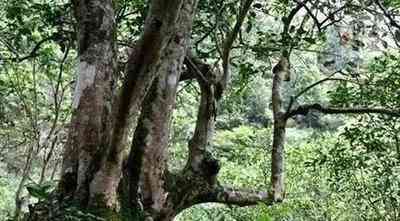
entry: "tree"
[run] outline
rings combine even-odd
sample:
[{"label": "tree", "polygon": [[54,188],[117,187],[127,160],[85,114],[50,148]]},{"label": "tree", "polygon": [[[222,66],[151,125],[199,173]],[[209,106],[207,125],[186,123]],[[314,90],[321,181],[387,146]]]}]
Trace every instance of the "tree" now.
[{"label": "tree", "polygon": [[[257,16],[251,8],[262,8],[262,3],[251,0],[217,2],[220,8],[207,7],[207,1],[187,0],[153,0],[147,5],[140,1],[85,0],[73,0],[71,4],[74,20],[70,20],[71,31],[56,23],[56,33],[41,39],[25,57],[15,52],[10,60],[21,62],[35,57],[43,44],[48,41],[56,41],[63,52],[66,46],[63,42],[67,37],[71,45],[76,42],[78,59],[72,115],[67,142],[64,149],[61,178],[57,189],[49,199],[40,202],[31,208],[28,220],[56,220],[61,216],[69,213],[67,208],[74,204],[79,210],[88,212],[107,220],[139,219],[154,220],[170,220],[182,210],[199,203],[214,202],[243,206],[256,204],[260,201],[269,204],[282,201],[285,197],[284,178],[284,154],[285,132],[289,118],[315,111],[327,114],[355,114],[374,113],[399,116],[399,110],[395,108],[369,105],[344,107],[339,104],[298,104],[298,98],[322,83],[328,81],[351,82],[350,78],[340,70],[302,89],[297,93],[286,98],[283,94],[285,81],[290,82],[290,56],[294,50],[303,50],[319,41],[322,33],[344,19],[343,11],[357,8],[351,1],[339,6],[318,1],[273,1],[273,6],[282,22],[282,30],[279,40],[275,39],[273,47],[263,48],[259,45],[253,46],[270,58],[273,51],[278,54],[277,64],[272,70],[272,91],[273,135],[271,169],[271,190],[265,192],[237,189],[220,185],[217,178],[220,166],[210,151],[219,102],[227,90],[231,76],[232,51],[236,43],[240,46],[252,48],[241,39],[244,25],[249,33]],[[200,89],[200,98],[194,134],[188,143],[188,158],[185,168],[178,173],[172,173],[167,166],[167,151],[170,146],[169,140],[171,119],[179,85],[183,81],[196,81]],[[205,27],[196,18],[198,4],[204,11],[212,11],[217,18],[215,23]],[[198,43],[209,38],[215,45],[211,51],[198,50]],[[130,49],[126,64],[121,61],[121,44]],[[389,21],[394,18],[378,0],[378,5]],[[136,34],[134,38],[120,39],[126,29]],[[123,23],[129,17],[139,28],[132,28],[130,23]],[[10,14],[17,17],[21,9],[17,7]],[[130,14],[133,7],[138,8],[133,19]],[[192,43],[193,35],[200,35],[199,40]]]},{"label": "tree", "polygon": [[[197,1],[166,1],[154,0],[150,3],[141,38],[135,42],[134,48],[129,56],[121,88],[117,86],[117,66],[115,6],[111,0],[103,1],[97,0],[85,1],[77,0],[72,3],[78,31],[78,76],[75,88],[73,103],[73,111],[67,143],[65,147],[61,178],[55,197],[59,201],[75,201],[80,209],[90,211],[99,216],[108,220],[122,220],[121,211],[138,218],[139,211],[143,209],[143,214],[146,220],[172,220],[177,213],[197,203],[210,202],[217,202],[240,205],[250,205],[262,201],[268,201],[268,194],[263,192],[243,191],[220,186],[216,178],[219,168],[218,161],[211,156],[207,149],[211,142],[216,113],[216,107],[229,78],[230,52],[252,3],[251,0],[242,1],[234,28],[226,35],[222,50],[223,72],[193,56],[190,50],[190,37]],[[169,127],[179,81],[195,78],[200,86],[201,96],[195,132],[188,145],[189,157],[186,167],[178,175],[168,172],[166,151],[169,144]],[[52,220],[51,212],[42,213],[43,205],[39,203],[32,209],[29,220]],[[134,132],[131,145],[128,144],[128,132],[132,128]],[[184,63],[187,68],[183,71]]]},{"label": "tree", "polygon": [[[312,2],[307,0],[303,1],[295,1],[293,9],[282,18],[283,26],[281,37],[282,48],[279,62],[273,67],[272,105],[274,122],[271,167],[271,193],[274,201],[282,201],[285,195],[284,180],[284,155],[285,131],[288,119],[300,115],[306,115],[313,111],[325,114],[381,114],[396,117],[400,117],[400,110],[395,106],[387,105],[382,103],[354,102],[346,105],[358,105],[353,107],[343,107],[343,103],[337,102],[337,106],[325,105],[319,103],[309,104],[297,104],[297,99],[315,87],[327,81],[338,81],[359,84],[361,90],[363,83],[358,83],[359,79],[353,80],[358,77],[357,69],[352,68],[348,69],[351,73],[345,73],[344,67],[329,74],[329,76],[314,83],[304,88],[297,93],[285,98],[282,95],[284,89],[283,84],[290,81],[290,56],[293,49],[299,46],[303,42],[313,43],[317,40],[313,36],[314,28],[319,33],[329,27],[346,20],[346,16],[342,12],[353,8],[362,12],[359,8],[364,5],[361,1],[358,5],[351,2],[345,2],[341,5],[317,4],[307,4]],[[294,18],[302,9],[307,13],[300,22],[297,29],[293,24]],[[379,1],[375,1],[384,12],[385,16],[392,20],[391,16],[382,5]],[[321,20],[316,16],[320,12],[326,16]],[[312,23],[311,29],[306,32],[305,28],[309,27],[308,22]],[[335,78],[338,73],[345,77]],[[355,46],[355,50],[359,50],[359,46]],[[329,14],[323,13],[325,9]],[[286,7],[291,6],[287,2]],[[369,85],[368,79],[365,84]],[[349,34],[344,32],[346,37]],[[355,36],[359,33],[353,33]],[[342,36],[339,31],[339,36]],[[351,39],[346,39],[346,42]]]}]

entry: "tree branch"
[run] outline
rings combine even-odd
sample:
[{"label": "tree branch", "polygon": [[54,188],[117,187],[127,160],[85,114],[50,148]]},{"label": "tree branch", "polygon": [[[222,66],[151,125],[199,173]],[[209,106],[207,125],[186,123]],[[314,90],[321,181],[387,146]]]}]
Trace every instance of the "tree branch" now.
[{"label": "tree branch", "polygon": [[400,24],[398,23],[397,22],[389,12],[383,5],[381,1],[379,0],[375,0],[375,2],[382,11],[386,18],[388,18],[390,22],[390,24],[400,30]]},{"label": "tree branch", "polygon": [[261,191],[257,191],[241,189],[236,189],[228,187],[218,186],[209,192],[209,194],[204,196],[200,196],[200,201],[205,203],[208,202],[223,203],[229,205],[244,206],[248,206],[255,205],[260,202],[266,203],[268,205],[272,205],[273,201],[269,193]]},{"label": "tree branch", "polygon": [[328,107],[324,107],[320,104],[313,104],[309,105],[302,105],[291,111],[286,115],[286,119],[287,118],[297,115],[306,115],[312,110],[320,112],[326,114],[382,114],[396,117],[400,117],[400,109],[377,108],[371,107],[360,107],[346,108]]},{"label": "tree branch", "polygon": [[223,71],[222,84],[223,88],[227,88],[226,87],[230,78],[229,64],[230,62],[230,54],[232,47],[232,46],[238,35],[240,31],[247,14],[250,9],[253,0],[245,0],[241,10],[240,11],[235,24],[232,30],[227,36],[224,43],[222,55],[222,61]]},{"label": "tree branch", "polygon": [[312,10],[307,6],[305,2],[302,2],[298,0],[296,0],[294,1],[298,3],[296,4],[302,5],[310,16],[314,21],[314,22],[317,27],[319,32],[321,32],[321,24],[318,19],[314,13],[312,13]]},{"label": "tree branch", "polygon": [[[201,77],[197,78],[200,86],[201,92],[201,96],[195,129],[193,136],[189,142],[189,154],[188,165],[192,170],[196,172],[200,172],[204,169],[202,165],[207,158],[207,146],[210,145],[213,133],[216,114],[216,102],[214,94],[214,86],[210,80],[209,82],[209,74],[207,74],[208,70],[203,70]],[[201,78],[205,77],[207,81]],[[199,72],[199,69],[195,70]]]},{"label": "tree branch", "polygon": [[344,81],[347,79],[339,78],[332,78],[330,77],[334,75],[333,73],[332,75],[326,78],[320,80],[312,84],[305,88],[297,94],[294,98],[295,100],[305,93],[312,89],[313,88],[326,81]]},{"label": "tree branch", "polygon": [[21,62],[25,60],[33,57],[37,55],[37,51],[41,48],[42,45],[48,41],[53,40],[56,38],[54,37],[56,36],[52,35],[39,41],[31,51],[29,54],[23,57],[19,58],[18,57],[14,59],[17,60],[19,62]]},{"label": "tree branch", "polygon": [[[187,67],[188,67],[188,71],[184,73],[180,80],[181,81],[190,79],[195,78],[197,77],[198,79],[199,80],[206,84],[210,83],[209,82],[207,78],[205,76],[210,68],[207,64],[204,63],[190,55],[186,55],[185,58],[184,62]],[[200,69],[203,69],[204,75],[202,72]]]}]

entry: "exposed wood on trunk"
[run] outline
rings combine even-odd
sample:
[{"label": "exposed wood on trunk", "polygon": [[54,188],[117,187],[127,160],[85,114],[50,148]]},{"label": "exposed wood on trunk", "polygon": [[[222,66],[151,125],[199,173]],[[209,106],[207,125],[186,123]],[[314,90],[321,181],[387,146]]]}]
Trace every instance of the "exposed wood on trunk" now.
[{"label": "exposed wood on trunk", "polygon": [[[67,144],[65,150],[60,189],[61,197],[69,199],[77,199],[83,208],[103,208],[115,215],[118,210],[118,189],[122,175],[122,164],[128,129],[135,129],[134,135],[124,175],[124,188],[128,188],[128,205],[121,205],[127,207],[139,207],[138,199],[143,207],[147,220],[169,221],[173,219],[177,213],[197,203],[211,201],[243,206],[255,204],[259,201],[269,201],[268,195],[263,192],[240,191],[218,185],[219,162],[211,155],[209,148],[212,138],[217,111],[216,106],[225,88],[229,73],[230,53],[253,0],[243,1],[234,29],[228,34],[224,44],[223,63],[224,72],[220,73],[218,69],[195,58],[187,52],[192,24],[197,0],[174,0],[170,1],[152,0],[142,36],[128,60],[125,80],[118,95],[114,97],[116,60],[114,8],[111,0],[73,0],[75,14],[79,27],[79,59],[78,78],[75,90],[73,106],[74,110]],[[195,131],[189,143],[189,158],[186,166],[180,174],[171,174],[167,167],[167,152],[171,117],[175,103],[177,86],[179,82],[185,56],[187,65],[191,73],[191,78],[195,77],[201,87],[201,96]],[[138,117],[138,125],[130,125],[130,119]]]},{"label": "exposed wood on trunk", "polygon": [[114,88],[115,51],[114,46],[115,28],[113,0],[92,0],[88,1],[80,0],[74,0],[73,5],[75,17],[78,22],[78,63],[77,78],[73,101],[73,115],[69,130],[68,140],[64,152],[61,181],[59,186],[59,190],[62,196],[67,196],[77,198],[84,206],[88,202],[90,191],[89,185],[93,178],[94,172],[98,170],[101,157],[108,145],[110,136],[111,124],[111,111]]}]

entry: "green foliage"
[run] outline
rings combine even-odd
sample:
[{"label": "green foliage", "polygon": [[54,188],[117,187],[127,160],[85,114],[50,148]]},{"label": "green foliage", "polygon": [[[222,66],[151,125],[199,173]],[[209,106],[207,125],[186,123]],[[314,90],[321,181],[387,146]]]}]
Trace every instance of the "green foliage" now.
[{"label": "green foliage", "polygon": [[336,89],[330,93],[331,103],[342,106],[347,106],[351,104],[355,106],[359,105],[370,106],[378,106],[390,108],[398,107],[400,103],[400,76],[399,72],[400,68],[400,63],[398,57],[398,53],[393,54],[388,54],[384,56],[374,58],[371,62],[368,68],[368,72],[359,76],[358,83],[355,85],[350,82],[343,82],[339,83]]},{"label": "green foliage", "polygon": [[[340,193],[346,199],[350,209],[355,211],[353,215],[354,219],[369,220],[397,220],[399,212],[400,193],[398,180],[400,164],[400,150],[398,134],[400,133],[400,122],[398,118],[376,115],[367,115],[358,117],[342,130],[340,137],[343,138],[337,144],[320,151],[314,163],[328,169],[329,177],[328,183],[333,192]],[[369,72],[361,77],[359,88],[354,88],[345,83],[340,84],[330,96],[336,105],[354,105],[377,106],[392,108],[399,107],[399,76],[400,65],[396,55],[387,55],[373,60],[369,67]]]},{"label": "green foliage", "polygon": [[11,183],[12,180],[8,179],[5,177],[0,177],[0,220],[6,220],[11,217],[11,214],[14,209],[15,206],[13,196],[14,198],[14,188],[12,187],[15,187],[16,183]]},{"label": "green foliage", "polygon": [[262,129],[254,127],[242,126],[229,131],[218,131],[215,138],[215,147],[213,148],[215,156],[220,160],[222,166],[219,175],[220,182],[239,187],[243,187],[260,189],[268,187],[265,181],[269,168],[268,160],[270,155],[265,154],[269,152],[271,140],[269,138],[271,133],[270,129]]},{"label": "green foliage", "polygon": [[32,183],[34,184],[28,184],[26,187],[29,194],[40,201],[49,199],[51,192],[53,189],[53,184],[51,183],[40,184],[36,184]]}]

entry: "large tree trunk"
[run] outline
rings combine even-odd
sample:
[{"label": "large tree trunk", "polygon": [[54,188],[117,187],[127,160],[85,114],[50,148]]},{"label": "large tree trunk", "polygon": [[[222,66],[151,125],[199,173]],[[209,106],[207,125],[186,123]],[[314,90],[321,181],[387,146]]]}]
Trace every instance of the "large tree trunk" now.
[{"label": "large tree trunk", "polygon": [[102,156],[110,141],[110,136],[112,117],[112,106],[115,83],[115,69],[116,59],[114,39],[115,35],[114,8],[112,0],[94,0],[88,1],[76,0],[72,2],[76,19],[78,23],[78,62],[77,77],[73,101],[73,112],[72,121],[70,125],[68,141],[65,147],[62,170],[62,175],[59,190],[62,198],[69,197],[67,198],[78,200],[82,206],[86,206],[89,202],[94,200],[93,192],[90,191],[90,185],[94,178],[94,173],[99,170]]},{"label": "large tree trunk", "polygon": [[166,188],[166,179],[168,174],[167,161],[167,149],[169,145],[170,125],[172,113],[175,105],[176,93],[181,74],[186,53],[189,43],[194,13],[197,5],[197,0],[188,0],[183,4],[182,9],[178,18],[178,23],[172,39],[167,46],[161,58],[158,71],[157,76],[151,88],[144,101],[140,118],[135,132],[130,154],[129,154],[127,171],[129,183],[129,192],[130,202],[134,205],[138,199],[140,190],[141,201],[145,214],[147,220],[171,220],[177,212],[172,210],[168,201],[168,191]]},{"label": "large tree trunk", "polygon": [[[113,0],[73,0],[73,7],[74,12],[78,25],[78,69],[73,104],[73,114],[63,160],[62,174],[57,194],[60,201],[71,200],[77,201],[82,210],[88,209],[106,220],[118,220],[119,201],[118,196],[118,188],[121,176],[123,153],[130,113],[138,114],[142,101],[152,82],[158,73],[160,57],[172,34],[182,4],[182,0],[167,1],[157,0],[152,1],[142,37],[135,51],[130,57],[125,81],[119,95],[115,95],[115,70],[117,56],[115,52],[115,40],[116,28],[114,10],[115,6]],[[32,220],[45,220],[44,216],[33,216]]]}]

